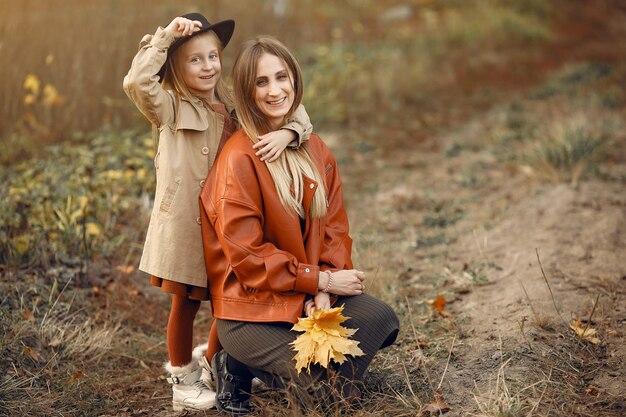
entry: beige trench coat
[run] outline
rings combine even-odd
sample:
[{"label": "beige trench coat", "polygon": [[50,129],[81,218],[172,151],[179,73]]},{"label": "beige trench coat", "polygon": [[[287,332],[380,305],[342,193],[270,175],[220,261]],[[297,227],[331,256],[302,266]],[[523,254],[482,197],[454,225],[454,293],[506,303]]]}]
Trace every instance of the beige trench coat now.
[{"label": "beige trench coat", "polygon": [[[183,99],[177,100],[174,92],[162,88],[157,73],[166,60],[168,47],[176,39],[160,27],[154,35],[145,35],[141,41],[139,52],[134,58],[130,69],[123,82],[124,91],[149,121],[159,129],[159,143],[154,163],[156,170],[156,190],[154,203],[139,269],[151,275],[182,283],[203,287],[208,287],[202,247],[198,197],[216,156],[224,124],[223,116],[212,111],[207,111],[199,99],[193,103]],[[296,131],[300,142],[309,138],[312,128],[308,116],[302,105],[284,127]]]}]

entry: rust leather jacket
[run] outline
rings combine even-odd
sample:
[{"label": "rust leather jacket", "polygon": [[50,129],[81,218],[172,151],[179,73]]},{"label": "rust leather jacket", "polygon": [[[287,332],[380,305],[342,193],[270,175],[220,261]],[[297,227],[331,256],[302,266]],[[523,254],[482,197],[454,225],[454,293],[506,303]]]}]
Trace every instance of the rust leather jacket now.
[{"label": "rust leather jacket", "polygon": [[322,218],[311,218],[308,214],[313,195],[318,185],[310,178],[304,178],[303,206],[307,215],[302,221],[297,214],[288,212],[281,203],[272,178],[265,164],[255,154],[251,140],[241,129],[230,138],[215,163],[200,195],[200,211],[203,248],[214,318],[258,322],[295,322],[302,316],[304,301],[308,294],[312,296],[318,293],[318,275],[320,270],[352,269],[351,253],[352,241],[349,235],[348,219],[343,203],[341,184],[336,161],[330,150],[317,135],[312,134],[306,146],[324,180],[327,191],[327,215]]}]

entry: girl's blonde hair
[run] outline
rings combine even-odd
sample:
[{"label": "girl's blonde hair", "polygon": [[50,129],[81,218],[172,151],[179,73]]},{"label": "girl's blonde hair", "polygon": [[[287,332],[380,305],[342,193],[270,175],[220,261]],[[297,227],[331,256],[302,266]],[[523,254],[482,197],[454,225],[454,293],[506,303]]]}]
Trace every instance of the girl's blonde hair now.
[{"label": "girl's blonde hair", "polygon": [[[258,62],[262,55],[269,54],[278,57],[287,67],[294,91],[294,102],[285,117],[285,121],[300,104],[303,92],[303,84],[301,70],[296,60],[284,44],[271,36],[261,36],[244,43],[233,67],[233,81],[236,113],[240,124],[253,143],[259,142],[257,137],[273,130],[267,118],[258,107],[255,100],[255,93]],[[318,184],[310,209],[311,216],[319,218],[326,214],[326,192],[323,180],[310,155],[305,144],[297,149],[286,148],[277,160],[266,165],[273,179],[281,202],[286,209],[291,209],[301,217],[305,217],[304,209],[302,204],[303,192],[303,176],[311,178]]]},{"label": "girl's blonde hair", "polygon": [[[183,80],[182,75],[182,59],[181,50],[184,48],[178,47],[167,60],[165,64],[165,72],[163,78],[162,84],[165,89],[170,89],[176,92],[176,96],[179,101],[183,97],[193,104],[194,102],[194,97]],[[234,104],[233,93],[227,86],[221,75],[215,87],[215,92],[216,98],[228,108],[233,108]],[[218,54],[220,62],[223,62],[222,57],[223,45],[215,32],[210,30],[194,36],[209,36],[215,41],[218,46]],[[203,100],[206,108],[212,111],[211,104]],[[176,109],[180,109],[179,104]],[[178,120],[178,114],[175,119]]]}]

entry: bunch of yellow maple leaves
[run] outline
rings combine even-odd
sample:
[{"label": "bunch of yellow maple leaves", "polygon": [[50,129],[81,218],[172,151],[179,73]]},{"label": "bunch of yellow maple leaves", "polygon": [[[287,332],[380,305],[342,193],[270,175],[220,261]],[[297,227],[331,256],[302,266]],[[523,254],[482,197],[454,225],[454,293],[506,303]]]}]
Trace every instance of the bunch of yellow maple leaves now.
[{"label": "bunch of yellow maple leaves", "polygon": [[340,364],[346,360],[346,355],[359,356],[365,354],[358,346],[359,342],[349,339],[358,329],[345,328],[340,324],[350,318],[342,315],[344,305],[327,310],[314,310],[308,317],[302,318],[293,326],[292,330],[303,332],[291,344],[297,353],[294,357],[298,374],[304,367],[310,374],[310,366],[317,363],[326,369],[332,360]]}]

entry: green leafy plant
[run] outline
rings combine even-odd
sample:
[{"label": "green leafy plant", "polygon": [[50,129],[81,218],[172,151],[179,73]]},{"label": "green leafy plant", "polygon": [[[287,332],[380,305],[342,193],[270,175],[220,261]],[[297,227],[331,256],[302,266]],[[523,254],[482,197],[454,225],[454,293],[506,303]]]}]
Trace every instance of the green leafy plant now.
[{"label": "green leafy plant", "polygon": [[131,221],[134,212],[147,209],[142,201],[150,198],[154,185],[154,177],[150,170],[153,145],[151,139],[132,131],[120,133],[104,130],[81,142],[70,142],[45,148],[46,158],[27,160],[7,168],[0,173],[0,180],[9,186],[0,190],[0,264],[16,266],[47,266],[58,261],[75,264],[88,262],[94,258],[113,255],[125,240],[125,225]]}]

